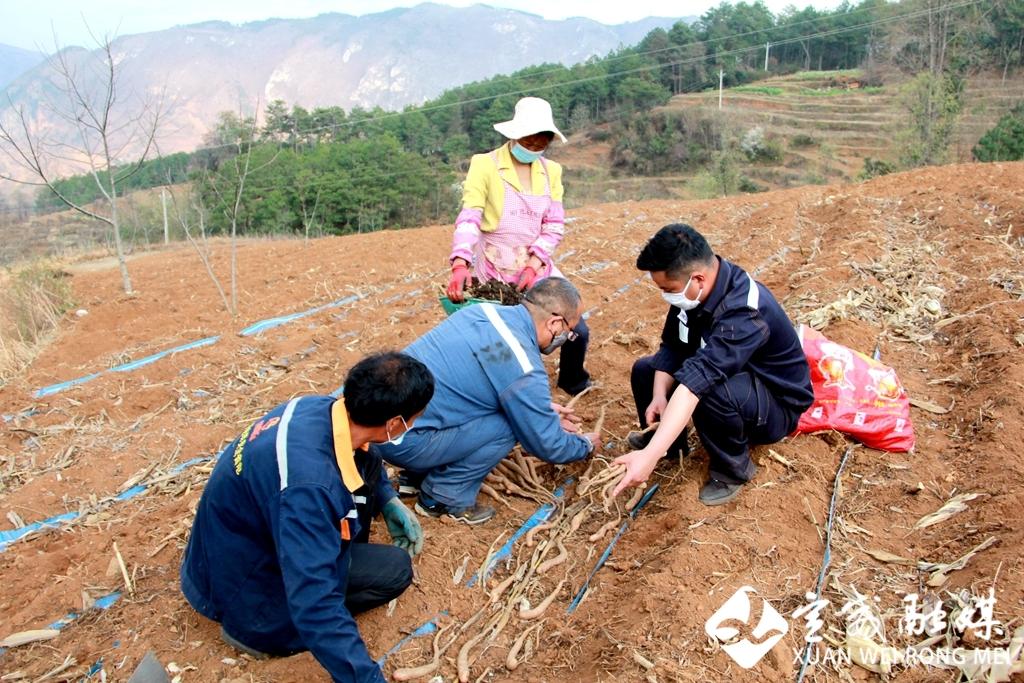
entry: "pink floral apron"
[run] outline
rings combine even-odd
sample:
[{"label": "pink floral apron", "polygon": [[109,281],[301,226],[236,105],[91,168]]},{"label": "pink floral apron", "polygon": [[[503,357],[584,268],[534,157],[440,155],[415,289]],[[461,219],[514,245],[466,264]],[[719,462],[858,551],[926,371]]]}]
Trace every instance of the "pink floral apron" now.
[{"label": "pink floral apron", "polygon": [[[517,282],[520,274],[530,259],[529,249],[541,234],[543,219],[551,205],[552,201],[546,163],[542,157],[541,161],[545,171],[545,187],[543,195],[532,195],[517,191],[513,185],[503,179],[504,187],[503,211],[496,230],[484,233],[476,248],[474,275],[481,281],[497,279],[507,282]],[[562,276],[556,267],[548,265],[538,273],[538,277]],[[497,165],[497,155],[492,152],[491,156]]]}]

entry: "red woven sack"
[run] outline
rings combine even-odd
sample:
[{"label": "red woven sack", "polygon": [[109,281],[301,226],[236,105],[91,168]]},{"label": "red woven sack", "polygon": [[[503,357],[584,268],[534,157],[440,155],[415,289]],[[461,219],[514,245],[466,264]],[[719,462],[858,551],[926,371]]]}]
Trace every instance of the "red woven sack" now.
[{"label": "red woven sack", "polygon": [[800,418],[796,433],[807,433],[833,429],[847,434],[870,447],[887,451],[906,452],[913,449],[915,441],[910,415],[910,404],[906,391],[893,369],[861,353],[830,341],[818,331],[801,324],[799,331],[802,346],[809,363],[815,402]]}]

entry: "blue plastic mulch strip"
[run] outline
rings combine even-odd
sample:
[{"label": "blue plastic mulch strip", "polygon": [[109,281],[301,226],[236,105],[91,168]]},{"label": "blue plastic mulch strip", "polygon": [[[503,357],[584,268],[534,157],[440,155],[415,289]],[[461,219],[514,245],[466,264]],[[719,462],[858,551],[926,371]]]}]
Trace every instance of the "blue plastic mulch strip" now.
[{"label": "blue plastic mulch strip", "polygon": [[37,399],[57,393],[74,386],[86,383],[100,376],[103,372],[98,372],[74,379],[54,384],[38,389],[33,396]]},{"label": "blue plastic mulch strip", "polygon": [[[484,578],[490,575],[499,562],[509,556],[516,542],[530,530],[547,520],[555,509],[553,504],[545,503],[524,522],[519,528],[493,556],[490,562],[483,570]],[[467,587],[472,587],[479,578],[479,574],[473,574],[466,583]],[[564,488],[560,486],[553,491],[554,498],[561,498],[564,494]],[[571,483],[570,479],[565,483]]]},{"label": "blue plastic mulch strip", "polygon": [[2,415],[3,422],[10,422],[16,419],[24,418],[29,417],[36,415],[39,411],[35,409],[27,409],[15,414],[6,414]]},{"label": "blue plastic mulch strip", "polygon": [[15,529],[9,530],[0,530],[0,552],[4,551],[8,545],[36,531],[49,528],[55,528],[66,522],[76,519],[80,516],[80,512],[68,512],[56,516]]},{"label": "blue plastic mulch strip", "polygon": [[101,672],[103,668],[103,658],[101,657],[98,661],[93,664],[86,673],[82,680],[88,680],[93,676]]},{"label": "blue plastic mulch strip", "polygon": [[631,521],[635,519],[637,514],[647,503],[658,489],[660,485],[654,484],[647,491],[626,518],[616,534],[600,557],[581,588],[575,596],[567,609],[567,613],[572,614],[582,601],[590,585],[590,582],[607,560],[620,537],[625,533]]},{"label": "blue plastic mulch strip", "polygon": [[307,317],[327,309],[339,307],[361,300],[365,295],[353,295],[306,310],[286,315],[263,320],[242,329],[238,334],[242,336],[252,336],[299,319]]},{"label": "blue plastic mulch strip", "polygon": [[[94,609],[106,610],[120,599],[122,595],[118,590],[112,593],[95,600],[94,605]],[[45,627],[45,629],[52,630],[61,630],[69,624],[83,615],[83,613],[72,612]],[[0,655],[7,651],[5,648],[0,648]],[[99,663],[102,667],[102,658]]]},{"label": "blue plastic mulch strip", "polygon": [[[80,517],[80,512],[73,511],[51,517],[42,521],[32,523],[20,528],[8,530],[0,530],[0,552],[5,551],[9,545],[34,532],[44,529],[55,528]],[[114,501],[123,501],[133,498],[143,493],[149,488],[145,484],[138,484],[112,497]],[[170,474],[177,474],[190,467],[213,460],[213,457],[204,456],[193,458],[177,465],[170,470]]]},{"label": "blue plastic mulch strip", "polygon": [[344,384],[343,384],[329,394],[332,398],[339,398],[344,392]]},{"label": "blue plastic mulch strip", "polygon": [[146,357],[78,378],[54,384],[38,389],[34,395],[37,399],[58,393],[68,388],[88,382],[108,372],[125,372],[134,370],[173,354],[192,349],[211,345],[219,340],[220,336],[213,336],[174,347]]},{"label": "blue plastic mulch strip", "polygon": [[[129,372],[171,355],[181,352],[211,345],[219,341],[220,336],[212,336],[175,347],[109,369],[40,388],[33,394],[37,399],[55,394],[75,386],[89,382],[107,372]],[[312,315],[321,311],[346,305],[359,300],[366,295],[352,295],[303,311],[260,321],[245,328],[238,333],[242,336],[251,336],[284,324]],[[4,415],[4,421],[10,421],[14,416]]]},{"label": "blue plastic mulch strip", "polygon": [[218,336],[212,336],[182,345],[121,365],[109,369],[113,372],[124,372],[131,371],[149,364],[168,356],[184,351],[211,345],[217,342],[221,338]]},{"label": "blue plastic mulch strip", "polygon": [[383,668],[388,658],[402,648],[408,642],[414,638],[422,637],[433,634],[437,631],[438,627],[437,621],[443,616],[448,614],[447,609],[415,629],[408,635],[403,638],[380,657],[376,662],[379,667]]}]

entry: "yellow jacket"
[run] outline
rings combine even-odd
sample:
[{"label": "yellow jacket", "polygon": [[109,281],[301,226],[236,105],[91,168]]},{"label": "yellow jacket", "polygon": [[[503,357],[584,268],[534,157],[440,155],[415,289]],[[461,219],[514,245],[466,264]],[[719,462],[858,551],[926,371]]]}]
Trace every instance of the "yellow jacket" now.
[{"label": "yellow jacket", "polygon": [[[483,210],[479,225],[482,232],[492,232],[497,229],[503,211],[504,195],[503,182],[507,182],[522,194],[523,190],[514,166],[508,144],[496,149],[497,165],[491,157],[491,153],[477,154],[472,157],[471,162],[463,188],[463,210]],[[550,183],[551,201],[561,204],[564,191],[562,183],[562,166],[556,162],[545,159],[534,161],[531,165],[531,182],[532,186],[527,194],[540,195],[544,193],[545,185],[545,167]],[[461,222],[462,214],[456,223]]]}]

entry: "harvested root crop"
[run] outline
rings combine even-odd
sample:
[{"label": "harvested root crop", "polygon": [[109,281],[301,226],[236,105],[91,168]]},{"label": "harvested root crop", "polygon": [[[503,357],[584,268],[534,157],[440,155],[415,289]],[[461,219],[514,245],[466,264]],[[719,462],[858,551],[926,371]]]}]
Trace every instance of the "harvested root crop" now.
[{"label": "harvested root crop", "polygon": [[537,567],[537,574],[544,574],[552,568],[565,562],[568,558],[568,553],[560,538],[556,542],[559,552],[559,553],[556,557],[546,560]]},{"label": "harvested root crop", "polygon": [[540,604],[533,608],[526,607],[529,603],[525,600],[521,603],[519,615],[522,620],[530,620],[538,618],[547,610],[554,601],[560,592],[565,582],[564,578],[556,587]]},{"label": "harvested root crop", "polygon": [[505,662],[506,670],[513,671],[528,658],[529,652],[521,659],[518,658],[519,653],[530,636],[534,632],[538,633],[543,624],[543,621],[528,628],[521,633],[510,649]]}]

